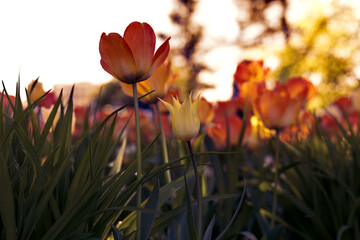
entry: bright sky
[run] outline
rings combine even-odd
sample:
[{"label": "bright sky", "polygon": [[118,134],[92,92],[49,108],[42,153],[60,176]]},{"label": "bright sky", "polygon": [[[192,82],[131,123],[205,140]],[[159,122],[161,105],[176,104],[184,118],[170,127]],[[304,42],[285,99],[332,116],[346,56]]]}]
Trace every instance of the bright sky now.
[{"label": "bright sky", "polygon": [[82,81],[97,83],[109,81],[111,77],[100,66],[100,57],[98,48],[101,32],[117,32],[122,35],[127,25],[133,21],[147,22],[157,31],[169,32],[171,28],[168,13],[171,9],[170,1],[157,0],[147,1],[134,0],[130,1],[108,0],[103,1],[83,0],[65,0],[59,1],[37,0],[14,0],[12,1],[0,1],[0,80],[4,81],[9,92],[13,92],[20,71],[22,87],[26,87],[31,80],[40,76],[40,81],[44,82],[44,89],[51,89],[55,83],[67,83],[71,84]]},{"label": "bright sky", "polygon": [[[3,80],[9,93],[14,93],[19,71],[20,73],[22,91],[30,81],[40,76],[40,81],[44,83],[45,90],[52,88],[54,84],[72,84],[86,81],[100,84],[110,80],[111,76],[102,69],[99,63],[100,58],[98,50],[99,39],[102,32],[117,32],[122,35],[127,25],[133,21],[148,22],[156,32],[163,32],[171,36],[173,29],[168,15],[173,10],[172,1],[156,0],[134,0],[130,1],[108,0],[103,1],[83,0],[65,0],[56,2],[45,0],[14,0],[0,2],[0,22],[3,23],[0,28],[0,80]],[[237,63],[241,59],[240,50],[224,46],[204,56],[215,72],[202,74],[201,78],[208,83],[213,84],[218,88],[202,94],[210,100],[230,98],[231,94],[231,84]],[[231,39],[235,38],[238,30],[234,19],[237,15],[236,8],[232,6],[232,0],[224,0],[220,6],[217,1],[200,1],[196,17],[196,21],[203,24],[207,23],[205,42],[211,44],[214,39],[225,36]],[[225,78],[229,84],[224,84]]]},{"label": "bright sky", "polygon": [[[130,1],[120,0],[106,0],[102,1],[88,0],[64,0],[60,1],[38,0],[14,0],[0,2],[0,80],[3,80],[8,91],[13,94],[19,71],[23,90],[30,81],[40,76],[40,81],[44,83],[45,90],[52,88],[55,83],[72,84],[79,82],[105,83],[112,78],[102,69],[99,62],[100,58],[98,46],[101,33],[117,32],[122,35],[127,25],[133,21],[148,22],[156,32],[161,32],[171,35],[174,30],[169,19],[169,13],[173,10],[172,1],[166,0],[134,0]],[[208,1],[200,0],[195,18],[197,22],[206,24],[204,40],[203,44],[213,45],[217,39],[226,37],[229,41],[236,39],[238,28],[234,18],[240,18],[247,13],[242,13],[232,5],[233,0],[222,0],[220,6],[217,0]],[[217,46],[216,50],[204,53],[203,57],[214,71],[213,73],[205,72],[200,75],[202,81],[215,85],[216,89],[201,94],[211,101],[217,99],[226,100],[231,94],[231,84],[237,63],[244,58],[241,49],[225,45]],[[292,0],[291,8],[297,10],[290,14],[294,17],[299,10],[306,9],[295,4],[302,2],[310,2],[310,0]],[[321,4],[326,0],[311,0]],[[352,2],[357,0],[348,0]]]}]

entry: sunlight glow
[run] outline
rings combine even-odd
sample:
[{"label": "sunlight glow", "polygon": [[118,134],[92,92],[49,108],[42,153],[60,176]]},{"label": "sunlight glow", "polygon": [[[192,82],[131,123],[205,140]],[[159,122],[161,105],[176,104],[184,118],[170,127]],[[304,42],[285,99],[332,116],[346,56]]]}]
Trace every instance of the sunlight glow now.
[{"label": "sunlight glow", "polygon": [[[149,22],[157,32],[162,31],[171,34],[171,24],[168,15],[171,9],[171,2],[158,0],[148,1],[135,0],[130,2],[110,0],[100,2],[83,0],[75,1],[66,0],[58,2],[39,0],[28,1],[24,0],[16,1],[6,1],[0,4],[0,22],[9,24],[2,24],[0,31],[0,80],[4,80],[6,88],[13,94],[19,71],[20,73],[22,89],[32,80],[40,76],[39,80],[43,82],[45,89],[53,88],[53,84],[72,84],[86,81],[99,84],[110,80],[111,76],[102,69],[99,62],[100,58],[98,47],[101,32],[117,32],[121,34],[130,22],[134,21]],[[153,18],[155,9],[157,18]]]},{"label": "sunlight glow", "polygon": [[[76,1],[66,0],[58,2],[42,0],[15,0],[13,1],[3,1],[0,5],[0,22],[4,23],[0,29],[0,80],[4,81],[6,87],[9,93],[14,94],[15,90],[15,83],[20,73],[22,92],[31,80],[39,77],[46,90],[53,88],[55,84],[72,84],[82,82],[89,82],[95,84],[101,84],[110,80],[111,76],[102,69],[99,62],[100,58],[98,48],[101,33],[117,32],[122,34],[127,25],[133,21],[148,22],[157,33],[161,32],[171,36],[174,30],[168,14],[173,11],[173,1],[151,0],[153,1],[137,0],[130,1],[108,0],[102,2],[81,0]],[[199,56],[199,60],[208,65],[211,71],[200,73],[200,81],[209,84],[213,84],[215,88],[207,90],[202,94],[210,101],[230,99],[232,92],[232,82],[237,63],[252,56],[244,52],[236,43],[239,32],[239,27],[236,20],[248,17],[246,12],[234,5],[236,1],[230,0],[225,0],[221,2],[200,0],[197,4],[197,10],[194,16],[194,21],[204,27],[204,35]],[[294,22],[320,9],[324,13],[331,10],[330,6],[332,1],[324,0],[290,0],[288,16],[290,22]],[[266,13],[270,25],[277,26],[279,22],[269,20],[277,19],[282,7],[277,3],[273,3]],[[274,58],[274,52],[267,54],[257,54],[265,49],[259,49],[254,55],[257,59],[264,58],[266,64],[273,69],[278,65],[279,59]],[[252,25],[247,27],[243,33],[246,39],[252,39],[262,31],[261,26]],[[360,1],[352,0],[344,0],[339,3],[360,9]],[[274,39],[269,39],[269,43],[275,48]],[[175,44],[177,39],[172,39]]]}]

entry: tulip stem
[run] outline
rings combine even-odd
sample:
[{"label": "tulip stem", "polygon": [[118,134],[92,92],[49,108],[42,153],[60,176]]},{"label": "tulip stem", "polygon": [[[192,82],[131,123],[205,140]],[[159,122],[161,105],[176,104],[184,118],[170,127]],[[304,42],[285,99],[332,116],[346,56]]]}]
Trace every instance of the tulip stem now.
[{"label": "tulip stem", "polygon": [[[139,109],[138,97],[137,88],[137,84],[133,83],[133,90],[134,104],[135,114],[136,134],[136,151],[137,171],[137,180],[139,185],[137,189],[137,206],[140,210],[141,206],[141,202],[142,195],[141,190],[142,192],[141,185],[142,172],[141,170],[142,166],[141,165],[141,134],[140,130]],[[141,238],[141,213],[139,210],[137,213],[137,239],[140,240]]]},{"label": "tulip stem", "polygon": [[193,151],[192,145],[191,145],[190,141],[186,141],[190,154],[194,170],[195,180],[196,189],[197,199],[197,239],[200,240],[202,239],[202,233],[201,228],[202,230],[201,221],[202,214],[201,203],[201,187],[199,174]]},{"label": "tulip stem", "polygon": [[[162,152],[163,158],[164,163],[166,164],[169,162],[168,155],[166,140],[164,129],[162,121],[161,114],[159,107],[158,102],[155,103],[155,107],[157,114],[157,116],[159,121],[159,125],[161,137]],[[171,177],[170,170],[166,170],[165,173],[165,179],[166,183],[170,183],[171,181]]]},{"label": "tulip stem", "polygon": [[279,136],[279,132],[280,131],[276,130],[275,139],[276,140],[275,147],[275,151],[274,170],[275,171],[274,174],[275,174],[274,179],[274,188],[273,195],[272,210],[270,226],[271,230],[275,225],[275,218],[277,202],[277,197],[278,179],[279,178],[278,171],[279,153],[280,143]]}]

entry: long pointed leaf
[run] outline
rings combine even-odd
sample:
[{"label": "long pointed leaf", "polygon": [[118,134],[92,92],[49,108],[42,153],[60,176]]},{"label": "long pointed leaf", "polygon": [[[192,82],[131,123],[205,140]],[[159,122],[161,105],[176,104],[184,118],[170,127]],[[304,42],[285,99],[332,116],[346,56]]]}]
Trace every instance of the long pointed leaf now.
[{"label": "long pointed leaf", "polygon": [[185,173],[184,175],[185,191],[186,195],[187,211],[187,216],[186,214],[187,220],[187,225],[186,223],[187,228],[188,238],[191,239],[196,239],[197,233],[196,235],[196,230],[194,218],[193,213],[192,205],[190,197],[190,193],[188,187]]},{"label": "long pointed leaf", "polygon": [[4,160],[1,154],[0,155],[0,191],[2,196],[0,198],[0,210],[2,221],[6,230],[6,239],[17,239],[16,234],[15,210],[13,195],[13,193],[8,172],[8,168],[5,159]]}]

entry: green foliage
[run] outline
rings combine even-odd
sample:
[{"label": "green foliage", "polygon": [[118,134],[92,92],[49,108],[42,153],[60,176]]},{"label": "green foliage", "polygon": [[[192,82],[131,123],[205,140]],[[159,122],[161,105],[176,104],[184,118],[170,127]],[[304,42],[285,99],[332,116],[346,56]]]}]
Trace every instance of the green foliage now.
[{"label": "green foliage", "polygon": [[[46,94],[33,103],[28,99],[28,107],[23,109],[19,93],[20,86],[18,85],[14,104],[6,92],[1,95],[1,108],[0,123],[1,139],[0,164],[1,168],[0,187],[2,194],[0,203],[2,239],[82,239],[90,237],[106,238],[112,225],[116,223],[121,212],[126,209],[129,201],[136,192],[136,188],[140,183],[134,179],[135,166],[132,162],[127,168],[108,175],[107,165],[113,159],[118,140],[113,142],[112,137],[115,128],[116,114],[127,106],[119,108],[98,125],[90,129],[77,139],[73,138],[71,134],[71,129],[73,118],[72,92],[66,106],[61,102],[61,93],[47,120],[42,124],[36,114],[37,108],[37,103],[44,99]],[[5,111],[2,104],[5,97],[9,100],[9,110]],[[156,201],[148,208],[155,208]],[[111,209],[120,206],[124,209]],[[57,116],[59,121],[54,122]],[[151,231],[148,226],[147,232]]]},{"label": "green foliage", "polygon": [[293,228],[292,236],[297,239],[299,237],[307,239],[333,239],[335,235],[339,239],[360,239],[359,227],[360,215],[359,199],[360,195],[360,185],[358,179],[360,173],[359,154],[359,136],[354,133],[350,126],[350,134],[339,125],[343,135],[331,137],[324,131],[317,135],[312,136],[309,142],[298,146],[301,155],[290,155],[289,162],[292,166],[285,169],[282,176],[283,184],[283,191],[281,195],[280,205],[282,206],[282,219]]},{"label": "green foliage", "polygon": [[[132,161],[122,168],[122,160],[125,154],[126,142],[120,143],[121,135],[114,141],[112,137],[116,126],[116,114],[126,108],[129,104],[119,108],[99,123],[90,128],[85,128],[81,136],[77,137],[72,136],[73,108],[73,89],[66,104],[62,103],[62,93],[51,109],[49,116],[42,122],[37,104],[45,98],[47,93],[35,102],[31,102],[28,92],[27,97],[28,106],[24,109],[20,97],[20,86],[18,85],[14,103],[5,90],[0,99],[0,130],[1,134],[0,169],[0,190],[3,194],[0,199],[1,227],[0,239],[134,239],[136,231],[136,212],[142,212],[141,239],[147,239],[151,236],[159,237],[169,231],[176,232],[174,226],[180,229],[179,236],[184,236],[180,232],[193,229],[188,239],[193,239],[195,226],[193,219],[192,205],[194,204],[194,174],[192,168],[184,165],[189,156],[182,152],[183,156],[164,164],[154,161],[159,155],[154,149],[158,143],[158,136],[142,150],[142,162],[145,172],[139,181],[136,176],[136,161]],[[203,205],[234,197],[234,195],[215,195],[211,193],[202,200]],[[134,207],[134,200],[139,184],[145,191],[145,198],[140,208]],[[206,231],[205,237],[210,240],[215,224],[216,214],[209,224],[203,226]],[[166,170],[173,170],[175,178],[169,183],[161,186]],[[205,134],[197,140],[195,157],[199,155]],[[10,102],[4,110],[4,98]],[[202,156],[217,156],[214,152]],[[181,220],[187,214],[188,223]],[[184,184],[185,175],[189,185]],[[108,166],[114,160],[113,168]],[[115,154],[116,150],[120,145],[120,150]],[[205,211],[206,217],[211,211]],[[203,165],[198,168],[203,171]]]},{"label": "green foliage", "polygon": [[[136,235],[136,214],[142,213],[141,238],[195,239],[197,234],[196,221],[197,212],[194,173],[189,157],[181,143],[167,139],[171,156],[168,163],[160,163],[159,135],[142,150],[142,164],[145,170],[139,181],[136,175],[136,160],[121,166],[127,144],[120,136],[114,140],[112,136],[116,127],[116,115],[129,105],[124,105],[109,115],[101,122],[85,130],[80,137],[72,137],[73,106],[71,94],[66,104],[61,101],[62,93],[52,108],[49,116],[44,122],[40,121],[37,104],[45,98],[46,94],[33,103],[27,96],[28,106],[24,107],[18,94],[20,85],[14,100],[4,91],[0,98],[0,187],[1,239],[134,239]],[[329,135],[318,123],[308,139],[294,143],[281,143],[278,167],[278,185],[274,184],[273,160],[276,147],[275,139],[262,143],[258,150],[251,150],[240,144],[244,136],[242,132],[239,137],[239,144],[232,147],[228,144],[226,152],[217,152],[212,140],[204,133],[194,141],[194,156],[199,165],[199,171],[202,184],[202,225],[203,239],[233,239],[246,237],[252,239],[334,239],[359,239],[360,185],[358,178],[360,174],[360,135],[348,120],[346,127],[335,120],[339,129],[339,135]],[[140,209],[136,205],[136,191],[141,185],[144,195]],[[278,201],[273,215],[272,209],[274,186],[277,186]],[[166,171],[171,171],[172,181],[167,183],[164,176]],[[275,219],[275,226],[271,227],[271,219]],[[113,168],[108,166],[113,161]]]}]

